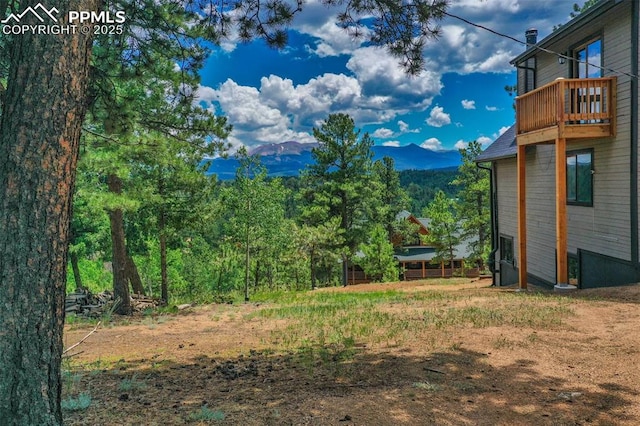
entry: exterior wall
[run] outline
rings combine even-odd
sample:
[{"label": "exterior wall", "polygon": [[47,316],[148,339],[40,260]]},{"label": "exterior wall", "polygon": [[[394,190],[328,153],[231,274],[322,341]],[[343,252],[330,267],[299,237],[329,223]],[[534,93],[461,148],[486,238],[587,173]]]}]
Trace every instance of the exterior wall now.
[{"label": "exterior wall", "polygon": [[[567,151],[589,148],[594,149],[593,160],[593,207],[567,205],[568,236],[568,252],[574,254],[582,250],[626,261],[631,261],[630,202],[630,160],[631,144],[631,84],[630,77],[617,74],[617,134],[614,138],[597,139],[567,140]],[[544,280],[555,282],[555,160],[554,145],[538,145],[527,150],[527,232],[528,272]],[[604,67],[631,73],[631,2],[623,2],[604,15],[590,22],[553,45],[549,49],[559,52],[570,52],[573,48],[592,37],[600,35],[603,43]],[[498,195],[499,233],[513,236],[517,248],[516,171],[515,159],[498,161]],[[566,64],[559,64],[556,55],[541,53],[537,55],[537,82],[539,87],[560,77],[568,78],[570,74],[569,60]],[[604,76],[615,75],[608,71],[604,71]]]}]

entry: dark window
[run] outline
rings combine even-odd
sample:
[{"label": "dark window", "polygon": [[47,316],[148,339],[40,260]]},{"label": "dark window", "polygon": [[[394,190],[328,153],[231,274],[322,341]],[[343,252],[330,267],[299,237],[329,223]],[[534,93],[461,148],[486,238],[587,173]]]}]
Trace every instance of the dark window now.
[{"label": "dark window", "polygon": [[589,206],[593,206],[593,150],[580,151],[568,152],[566,160],[567,170],[567,203],[571,204]]},{"label": "dark window", "polygon": [[536,88],[536,57],[528,59],[525,63],[525,69],[524,78],[525,92],[530,92]]},{"label": "dark window", "polygon": [[514,250],[513,237],[504,236],[500,236],[500,261],[509,263],[514,264]]}]

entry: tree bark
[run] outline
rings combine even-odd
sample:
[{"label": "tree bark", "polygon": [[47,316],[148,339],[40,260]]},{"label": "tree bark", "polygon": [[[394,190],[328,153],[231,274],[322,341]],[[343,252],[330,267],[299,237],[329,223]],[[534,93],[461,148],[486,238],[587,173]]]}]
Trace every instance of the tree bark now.
[{"label": "tree bark", "polygon": [[69,253],[74,279],[76,286],[76,290],[84,290],[84,287],[82,283],[82,280],[79,267],[79,262],[77,254],[74,252]]},{"label": "tree bark", "polygon": [[[10,64],[0,123],[0,418],[3,425],[62,425],[60,363],[61,359],[67,260],[72,198],[75,182],[80,132],[87,106],[86,99],[89,78],[91,37],[79,34],[49,35],[20,34],[7,39]],[[97,11],[97,2],[89,0],[52,1],[46,5],[60,10],[59,16],[66,16],[68,10]],[[21,10],[38,2],[33,0],[20,3]],[[25,17],[24,23],[35,24]]]},{"label": "tree bark", "polygon": [[[164,230],[164,226],[163,222],[161,226],[160,237],[160,258],[161,280],[161,298],[164,303],[168,303],[168,285],[167,262],[167,249],[166,236]],[[161,214],[161,218],[165,215]]]},{"label": "tree bark", "polygon": [[[125,240],[124,222],[122,209],[117,208],[108,212],[110,222],[112,245],[113,285],[115,300],[120,301],[115,312],[122,315],[131,315],[131,310],[130,295],[126,272],[127,256]],[[110,174],[107,179],[109,191],[115,194],[122,194],[122,181],[116,174]]]},{"label": "tree bark", "polygon": [[131,285],[133,292],[140,295],[145,295],[145,291],[141,279],[134,261],[131,255],[127,255],[126,263],[127,277]]}]

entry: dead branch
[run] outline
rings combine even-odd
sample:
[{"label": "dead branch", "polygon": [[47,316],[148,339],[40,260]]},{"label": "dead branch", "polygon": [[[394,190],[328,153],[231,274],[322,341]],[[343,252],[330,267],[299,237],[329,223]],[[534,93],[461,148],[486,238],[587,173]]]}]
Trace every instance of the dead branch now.
[{"label": "dead branch", "polygon": [[97,330],[101,323],[101,321],[99,321],[93,330],[90,332],[79,341],[73,345],[63,351],[62,355],[64,355],[68,352],[82,343],[91,335]]}]

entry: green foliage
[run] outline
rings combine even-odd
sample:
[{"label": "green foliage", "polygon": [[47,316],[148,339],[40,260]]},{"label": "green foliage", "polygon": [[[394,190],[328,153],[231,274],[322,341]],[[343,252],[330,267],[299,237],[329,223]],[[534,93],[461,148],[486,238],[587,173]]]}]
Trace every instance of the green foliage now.
[{"label": "green foliage", "polygon": [[395,169],[394,159],[385,156],[384,158],[373,163],[372,176],[371,185],[375,185],[371,208],[374,210],[371,214],[373,222],[382,225],[387,232],[388,239],[392,239],[396,231],[396,219],[398,214],[409,207],[409,198],[405,190],[401,187],[399,174]]},{"label": "green foliage", "polygon": [[82,411],[87,409],[91,405],[92,399],[89,393],[81,393],[75,398],[71,397],[62,399],[61,404],[61,409],[68,411]]},{"label": "green foliage", "polygon": [[410,207],[408,210],[415,213],[422,212],[435,197],[436,193],[441,190],[449,197],[454,197],[457,191],[455,187],[450,184],[456,177],[458,173],[456,169],[437,169],[435,170],[405,170],[399,172],[400,185],[407,193],[410,199]]},{"label": "green foliage", "polygon": [[482,151],[481,144],[474,140],[467,148],[461,149],[462,163],[458,170],[458,175],[451,185],[458,187],[457,201],[456,208],[461,225],[461,231],[460,236],[462,241],[467,241],[468,248],[470,253],[469,260],[480,265],[487,264],[490,248],[490,236],[491,232],[490,213],[490,180],[489,171],[478,167],[474,160]]},{"label": "green foliage", "polygon": [[432,261],[438,263],[443,261],[453,266],[453,260],[456,256],[456,247],[460,242],[460,227],[456,213],[454,200],[448,198],[442,191],[438,191],[434,200],[425,210],[423,214],[430,220],[429,227],[429,233],[423,237],[425,242],[435,248],[435,255]]},{"label": "green foliage", "polygon": [[[581,7],[578,3],[573,3],[572,10],[569,15],[571,19],[575,18],[579,15],[599,2],[601,0],[586,0]],[[553,26],[553,31],[557,30],[564,26],[564,24],[558,24]]]},{"label": "green foliage", "polygon": [[[84,287],[94,294],[99,293],[112,287],[112,274],[105,269],[104,262],[100,259],[93,260],[85,258],[79,258],[79,265]],[[73,273],[71,272],[71,268],[69,265],[67,276],[67,292],[72,292],[76,290],[76,285]]]},{"label": "green foliage", "polygon": [[394,253],[393,246],[386,231],[382,225],[377,225],[372,228],[367,243],[361,244],[360,249],[365,256],[357,260],[360,265],[368,276],[375,282],[386,282],[398,280],[398,271],[397,262],[394,258]]},{"label": "green foliage", "polygon": [[370,223],[371,213],[369,206],[376,204],[374,189],[370,183],[372,164],[372,149],[373,141],[366,132],[361,138],[360,131],[355,129],[354,119],[345,114],[331,114],[319,128],[313,128],[314,134],[320,145],[312,151],[315,162],[304,172],[302,195],[303,205],[302,222],[309,226],[325,225],[334,218],[339,221],[339,228],[344,242],[341,252],[344,262],[352,256],[366,234],[366,227]]},{"label": "green foliage", "polygon": [[123,378],[118,386],[118,390],[124,392],[138,392],[146,390],[147,386],[145,382],[138,379],[135,374],[130,378]]},{"label": "green foliage", "polygon": [[[133,257],[138,267],[145,290],[149,296],[159,297],[161,291],[160,287],[161,279],[160,256],[160,249],[157,240],[149,240],[147,243],[147,254],[143,256],[139,255]],[[183,253],[181,249],[167,249],[167,257],[169,280],[172,284],[172,296],[179,300],[189,299],[189,295],[193,293],[190,283],[185,280],[182,274],[184,270]]]},{"label": "green foliage", "polygon": [[258,282],[261,268],[273,285],[273,272],[282,251],[287,249],[290,239],[286,237],[286,222],[284,218],[284,201],[286,197],[286,192],[279,179],[266,181],[266,170],[260,164],[258,158],[248,156],[245,150],[241,150],[238,154],[240,165],[236,173],[236,178],[232,186],[224,188],[221,199],[224,206],[225,232],[238,247],[244,255],[245,283],[244,291],[245,295],[245,300],[249,300],[250,275],[252,264],[251,257],[255,266],[254,275],[255,281]]},{"label": "green foliage", "polygon": [[206,405],[201,407],[198,411],[194,412],[189,415],[189,419],[192,421],[222,421],[226,418],[223,412],[219,410],[213,410],[209,408]]}]

